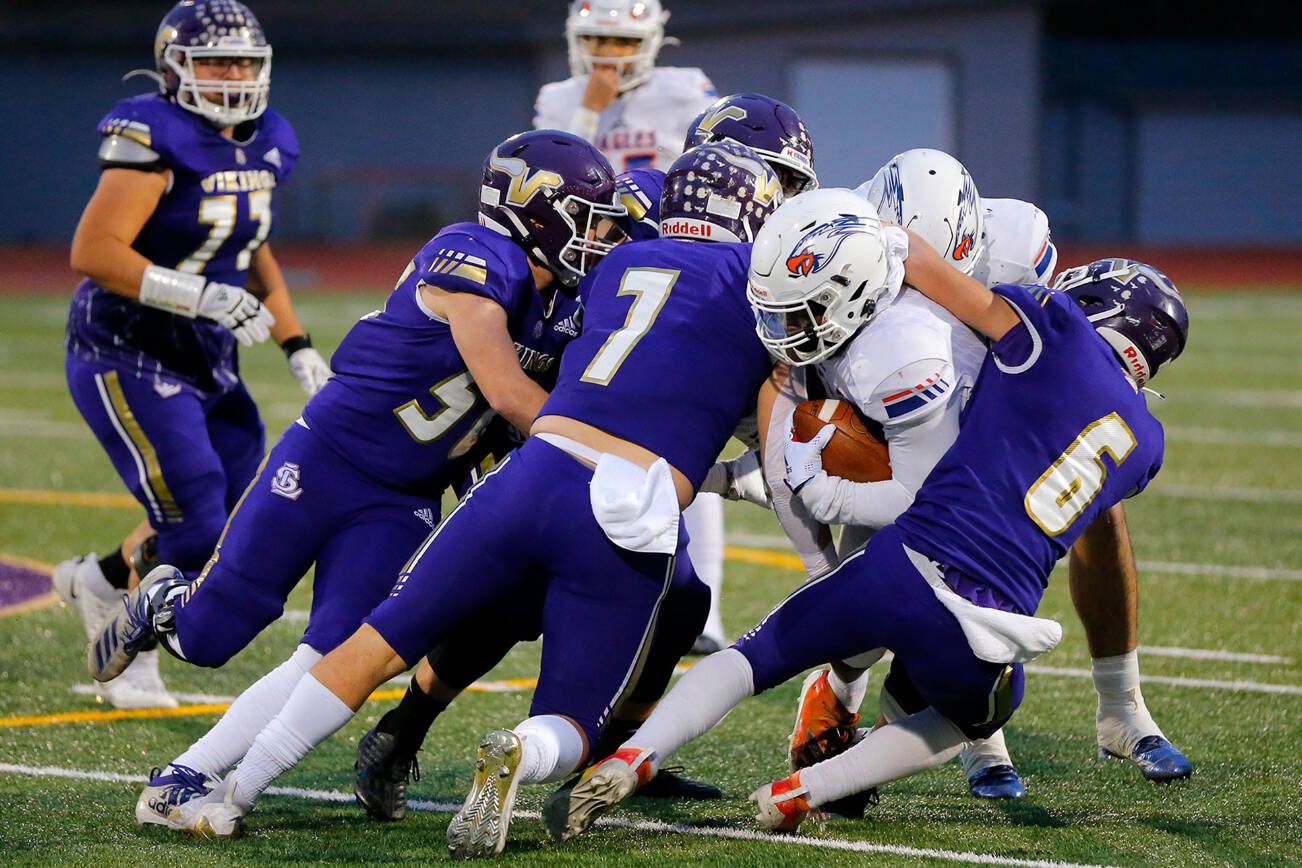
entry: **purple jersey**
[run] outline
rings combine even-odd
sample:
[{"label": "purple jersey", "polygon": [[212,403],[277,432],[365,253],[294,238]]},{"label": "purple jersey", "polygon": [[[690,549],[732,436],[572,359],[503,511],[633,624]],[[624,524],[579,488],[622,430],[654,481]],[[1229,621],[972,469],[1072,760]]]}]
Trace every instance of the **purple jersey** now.
[{"label": "purple jersey", "polygon": [[620,201],[629,213],[629,237],[632,242],[659,238],[659,207],[666,173],[657,169],[634,169],[618,174],[617,182]]},{"label": "purple jersey", "polygon": [[759,387],[773,366],[755,331],[755,318],[745,296],[750,244],[692,242],[662,238],[616,248],[585,278],[580,290],[585,300],[584,329],[562,359],[558,383],[540,414],[572,417],[646,448],[665,459],[698,487],[742,418],[754,410]]},{"label": "purple jersey", "polygon": [[907,545],[994,588],[1026,615],[1035,612],[1054,565],[1095,518],[1123,498],[1140,492],[1159,469],[1163,453],[1163,427],[1148,411],[1144,397],[1125,375],[1113,352],[1070,298],[1043,288],[1004,285],[993,290],[1012,304],[1023,321],[994,344],[981,370],[956,442],[927,477],[912,506],[895,521]]},{"label": "purple jersey", "polygon": [[[236,138],[226,138],[208,122],[159,95],[142,95],[119,102],[98,125],[100,135],[120,137],[155,152],[157,162],[133,164],[136,169],[171,171],[171,182],[132,247],[157,265],[201,275],[213,281],[244,286],[253,255],[269,234],[274,216],[274,191],[291,173],[299,153],[298,143],[291,125],[272,109],[237,130]],[[69,351],[82,360],[109,364],[133,373],[158,374],[206,392],[223,391],[234,386],[238,376],[234,338],[230,331],[207,319],[192,320],[145,306],[84,280],[77,288],[70,313],[67,340]],[[105,169],[123,165],[109,162]]]},{"label": "purple jersey", "polygon": [[476,387],[456,347],[449,325],[429,312],[419,297],[419,287],[425,284],[486,297],[504,308],[521,365],[527,374],[545,386],[554,374],[560,350],[579,332],[579,304],[556,293],[546,305],[535,287],[525,252],[511,240],[477,224],[461,223],[446,227],[417,253],[382,309],[364,316],[350,331],[331,358],[334,375],[308,403],[303,414],[309,428],[360,469],[386,485],[407,491],[437,491],[448,485],[455,471],[452,460],[468,455],[494,413]]}]

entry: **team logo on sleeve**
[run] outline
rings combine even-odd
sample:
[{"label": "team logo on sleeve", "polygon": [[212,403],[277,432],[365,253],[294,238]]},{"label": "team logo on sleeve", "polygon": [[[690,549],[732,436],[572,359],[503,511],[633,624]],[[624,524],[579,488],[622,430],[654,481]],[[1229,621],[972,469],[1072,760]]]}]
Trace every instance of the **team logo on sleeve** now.
[{"label": "team logo on sleeve", "polygon": [[272,480],[271,487],[272,492],[289,500],[296,501],[303,494],[300,482],[300,468],[298,464],[286,461],[277,471]]},{"label": "team logo on sleeve", "polygon": [[952,384],[943,377],[941,372],[937,372],[923,382],[886,397],[882,400],[888,419],[896,419],[920,408],[944,396],[949,392]]}]

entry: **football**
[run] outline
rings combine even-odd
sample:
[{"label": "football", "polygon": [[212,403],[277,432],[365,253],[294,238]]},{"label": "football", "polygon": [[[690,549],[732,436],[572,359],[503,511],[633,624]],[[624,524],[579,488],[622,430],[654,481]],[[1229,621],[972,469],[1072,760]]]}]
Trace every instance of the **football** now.
[{"label": "football", "polygon": [[820,399],[800,403],[795,409],[793,419],[794,439],[800,442],[809,442],[828,423],[837,429],[822,452],[823,467],[828,474],[857,482],[871,482],[889,480],[892,476],[888,450],[883,438],[881,426],[863,416],[851,403],[836,399]]}]

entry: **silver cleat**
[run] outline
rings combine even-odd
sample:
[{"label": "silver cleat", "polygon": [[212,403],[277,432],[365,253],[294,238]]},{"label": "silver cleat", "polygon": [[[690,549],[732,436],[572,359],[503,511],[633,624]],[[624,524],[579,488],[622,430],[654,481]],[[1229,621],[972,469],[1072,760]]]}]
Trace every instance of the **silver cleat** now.
[{"label": "silver cleat", "polygon": [[499,854],[504,848],[518,782],[522,748],[520,738],[510,730],[499,729],[486,734],[478,749],[474,781],[465,802],[448,827],[447,842],[451,857],[459,859],[485,858]]}]

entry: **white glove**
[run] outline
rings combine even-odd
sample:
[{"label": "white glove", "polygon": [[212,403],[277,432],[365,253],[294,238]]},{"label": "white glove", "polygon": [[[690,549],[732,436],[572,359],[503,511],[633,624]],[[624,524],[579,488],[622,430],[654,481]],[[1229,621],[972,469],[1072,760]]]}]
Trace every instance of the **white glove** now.
[{"label": "white glove", "polygon": [[835,432],[835,426],[826,424],[810,442],[801,442],[794,440],[794,410],[788,416],[785,425],[786,434],[784,446],[784,457],[786,472],[786,483],[793,492],[799,492],[802,487],[823,470],[821,459],[821,453]]},{"label": "white glove", "polygon": [[748,502],[767,509],[772,509],[772,503],[757,449],[751,449],[734,459],[718,462],[711,467],[700,491],[718,494],[729,500]]},{"label": "white glove", "polygon": [[319,352],[310,346],[305,346],[290,352],[287,356],[290,371],[308,395],[312,396],[321,389],[332,374],[331,369]]},{"label": "white glove", "polygon": [[195,314],[215,321],[230,330],[243,346],[248,346],[265,341],[270,335],[270,327],[275,323],[275,318],[256,297],[244,289],[236,286],[209,281],[200,293]]}]

